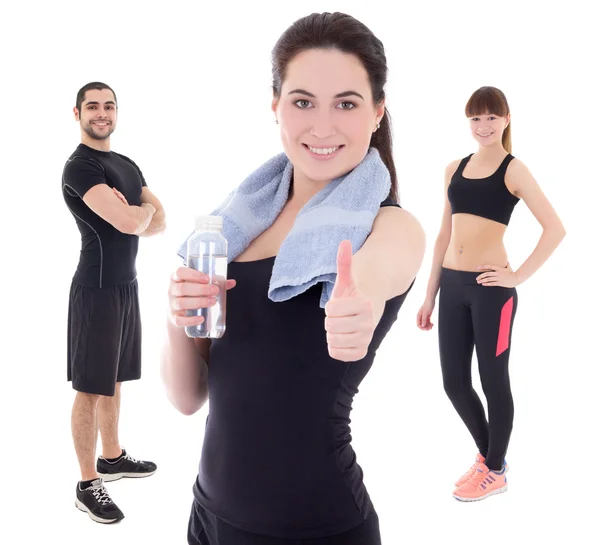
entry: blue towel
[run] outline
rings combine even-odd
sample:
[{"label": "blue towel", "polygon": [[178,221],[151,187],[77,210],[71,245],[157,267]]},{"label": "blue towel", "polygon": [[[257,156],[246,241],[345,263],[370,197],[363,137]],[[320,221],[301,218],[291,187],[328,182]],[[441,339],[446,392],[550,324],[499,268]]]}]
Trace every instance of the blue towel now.
[{"label": "blue towel", "polygon": [[[281,302],[300,294],[319,282],[324,284],[319,306],[324,307],[331,296],[337,273],[337,253],[340,242],[347,239],[351,241],[354,253],[361,248],[369,234],[381,203],[388,197],[391,185],[389,173],[375,148],[371,148],[361,163],[347,174],[333,180],[317,194],[313,196],[299,212],[292,228],[281,246],[273,266],[268,295],[273,302]],[[212,214],[223,216],[223,234],[228,241],[228,262],[232,261],[244,251],[254,239],[274,223],[288,199],[293,170],[293,166],[285,154],[280,154],[271,159],[250,175]],[[178,253],[185,261],[187,254],[187,240],[179,248]]]}]

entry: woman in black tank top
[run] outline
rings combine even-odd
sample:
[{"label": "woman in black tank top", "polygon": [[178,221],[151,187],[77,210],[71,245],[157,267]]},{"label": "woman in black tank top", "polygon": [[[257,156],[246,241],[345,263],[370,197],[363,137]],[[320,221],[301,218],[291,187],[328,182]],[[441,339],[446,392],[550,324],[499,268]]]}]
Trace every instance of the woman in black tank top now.
[{"label": "woman in black tank top", "polygon": [[[273,110],[287,156],[294,169],[289,199],[273,224],[257,237],[228,267],[227,330],[221,339],[194,341],[186,336],[182,326],[200,324],[198,319],[185,316],[187,310],[211,305],[210,287],[203,274],[183,266],[174,273],[170,288],[171,312],[163,361],[163,375],[170,399],[182,413],[193,414],[210,398],[210,407],[188,532],[188,543],[198,545],[377,545],[381,543],[377,514],[364,485],[362,472],[352,448],[349,421],[353,398],[374,361],[376,350],[390,329],[422,262],[425,238],[418,222],[397,204],[396,174],[392,158],[390,123],[385,105],[386,60],[381,42],[363,24],[349,16],[338,14],[314,14],[298,21],[283,34],[273,50]],[[370,148],[376,148],[391,177],[391,189],[363,246],[352,256],[344,242],[340,247],[335,287],[325,309],[320,307],[320,283],[283,302],[274,302],[266,296],[277,251],[303,205],[331,181],[360,165]]]},{"label": "woman in black tank top", "polygon": [[[475,462],[467,472],[455,482],[454,497],[461,501],[477,501],[507,490],[506,473],[509,469],[505,459],[512,428],[514,411],[508,369],[513,324],[518,302],[516,287],[530,277],[550,256],[566,233],[560,220],[525,166],[511,155],[510,114],[506,98],[500,90],[492,87],[482,87],[473,94],[466,106],[466,115],[470,120],[473,137],[479,144],[478,152],[448,166],[446,173],[446,203],[442,227],[436,243],[426,299],[417,316],[417,326],[424,331],[433,328],[431,320],[438,288],[440,292],[439,317],[439,347],[444,389],[473,438],[478,450]],[[536,249],[515,272],[507,262],[502,243],[502,238],[514,208],[521,198],[540,222],[544,230]],[[488,417],[471,381],[471,360],[475,348],[477,356],[480,378],[487,401]],[[464,171],[473,161],[492,174],[486,176],[465,176]]]}]

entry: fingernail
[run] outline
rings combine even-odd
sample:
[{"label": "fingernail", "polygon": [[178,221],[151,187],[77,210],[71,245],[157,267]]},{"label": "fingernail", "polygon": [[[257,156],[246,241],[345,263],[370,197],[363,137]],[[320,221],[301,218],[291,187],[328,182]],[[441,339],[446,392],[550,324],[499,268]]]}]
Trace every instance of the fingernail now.
[{"label": "fingernail", "polygon": [[211,288],[211,292],[212,294],[216,294],[220,291],[219,290],[217,286],[212,286]]}]

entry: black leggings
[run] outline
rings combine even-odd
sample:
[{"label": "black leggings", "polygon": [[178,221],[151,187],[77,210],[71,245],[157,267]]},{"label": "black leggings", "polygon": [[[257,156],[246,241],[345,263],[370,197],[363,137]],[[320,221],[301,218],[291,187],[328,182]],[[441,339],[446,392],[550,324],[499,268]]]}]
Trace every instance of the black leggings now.
[{"label": "black leggings", "polygon": [[194,501],[192,507],[188,528],[188,545],[195,545],[381,545],[378,515],[372,507],[365,521],[357,527],[344,533],[329,537],[305,539],[288,539],[264,536],[240,530],[228,524],[211,513],[202,508],[198,502]]},{"label": "black leggings", "polygon": [[[471,434],[487,466],[493,470],[501,470],[512,430],[514,411],[508,368],[513,323],[518,301],[516,289],[481,285],[476,283],[478,272],[460,271],[443,268],[440,285],[439,312],[439,346],[444,386],[446,393]],[[476,351],[482,387],[487,400],[489,425],[481,401],[472,386],[471,371],[471,362],[474,347]]]}]

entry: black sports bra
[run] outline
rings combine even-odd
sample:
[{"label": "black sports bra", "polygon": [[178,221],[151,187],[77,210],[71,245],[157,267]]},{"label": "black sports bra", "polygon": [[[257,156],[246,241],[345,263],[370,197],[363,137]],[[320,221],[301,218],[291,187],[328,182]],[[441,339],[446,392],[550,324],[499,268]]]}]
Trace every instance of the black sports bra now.
[{"label": "black sports bra", "polygon": [[466,213],[486,218],[503,224],[508,225],[514,208],[520,199],[511,193],[505,185],[505,174],[509,163],[514,157],[509,153],[494,173],[488,177],[475,179],[463,177],[463,170],[473,154],[472,154],[462,160],[452,178],[448,188],[448,198],[451,206],[452,214],[461,213]]}]

